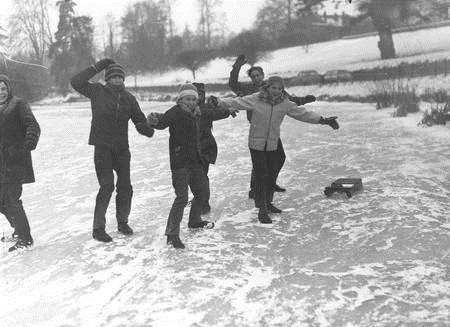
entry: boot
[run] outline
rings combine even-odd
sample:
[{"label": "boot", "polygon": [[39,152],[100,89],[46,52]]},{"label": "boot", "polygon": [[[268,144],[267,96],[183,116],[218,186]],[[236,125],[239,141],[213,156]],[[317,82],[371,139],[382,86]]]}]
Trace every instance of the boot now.
[{"label": "boot", "polygon": [[286,189],[276,184],[273,186],[273,190],[276,192],[285,192],[286,190]]},{"label": "boot", "polygon": [[94,229],[92,234],[93,238],[99,241],[104,242],[111,242],[112,240],[112,238],[106,233],[104,229]]},{"label": "boot", "polygon": [[173,246],[174,248],[183,249],[185,248],[185,245],[184,245],[179,237],[179,235],[167,235],[167,244],[169,244]]},{"label": "boot", "polygon": [[282,213],[282,210],[276,207],[271,203],[270,202],[267,206],[268,211],[272,213]]},{"label": "boot", "polygon": [[29,237],[25,239],[23,238],[18,238],[16,244],[9,248],[8,252],[12,252],[17,250],[27,248],[32,246],[34,242],[31,236],[29,236]]},{"label": "boot", "polygon": [[193,223],[189,222],[188,224],[188,228],[205,228],[210,229],[214,228],[215,225],[214,222],[210,222],[205,220],[200,220],[199,222]]},{"label": "boot", "polygon": [[119,232],[125,235],[132,235],[133,233],[133,232],[132,228],[127,224],[129,223],[119,223],[118,226],[118,232]]},{"label": "boot", "polygon": [[272,223],[272,221],[268,214],[267,210],[264,208],[260,208],[259,211],[258,215],[258,219],[260,222],[264,224],[268,224]]}]

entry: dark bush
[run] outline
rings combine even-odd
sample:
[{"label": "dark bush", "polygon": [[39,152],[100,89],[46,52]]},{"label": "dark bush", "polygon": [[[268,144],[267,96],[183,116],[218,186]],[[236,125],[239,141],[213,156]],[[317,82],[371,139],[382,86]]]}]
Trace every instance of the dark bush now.
[{"label": "dark bush", "polygon": [[420,126],[444,125],[446,125],[446,121],[450,121],[450,102],[449,104],[448,102],[444,105],[437,104],[432,107],[430,111],[427,110],[424,114],[421,121],[417,124]]}]

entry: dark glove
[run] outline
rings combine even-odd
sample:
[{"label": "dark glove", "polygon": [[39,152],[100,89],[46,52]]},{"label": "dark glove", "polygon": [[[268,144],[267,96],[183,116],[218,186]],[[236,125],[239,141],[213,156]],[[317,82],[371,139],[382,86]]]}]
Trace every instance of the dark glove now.
[{"label": "dark glove", "polygon": [[239,67],[239,68],[243,66],[243,65],[247,63],[247,57],[246,59],[245,55],[242,54],[238,56],[234,64],[233,63],[233,67]]},{"label": "dark glove", "polygon": [[99,72],[103,70],[109,66],[110,65],[115,63],[115,61],[111,59],[107,58],[106,58],[98,61],[95,65],[96,70]]},{"label": "dark glove", "polygon": [[321,117],[319,121],[320,124],[324,124],[328,125],[334,129],[339,129],[339,125],[336,119],[337,119],[337,116],[335,116],[326,118]]},{"label": "dark glove", "polygon": [[316,97],[313,95],[306,95],[303,99],[305,104],[309,103],[314,102],[316,101]]},{"label": "dark glove", "polygon": [[219,102],[217,97],[213,96],[209,96],[207,103],[210,105],[215,106],[213,107],[217,107],[218,106],[218,102]]},{"label": "dark glove", "polygon": [[30,151],[34,150],[36,146],[35,145],[33,141],[31,140],[25,140],[23,147],[24,150],[26,151]]}]

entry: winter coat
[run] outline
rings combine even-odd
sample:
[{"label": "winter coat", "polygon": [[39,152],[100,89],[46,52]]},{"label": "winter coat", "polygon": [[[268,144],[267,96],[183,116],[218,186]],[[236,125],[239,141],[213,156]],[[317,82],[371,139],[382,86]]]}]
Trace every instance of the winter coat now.
[{"label": "winter coat", "polygon": [[108,85],[103,85],[99,83],[90,83],[89,80],[98,73],[95,67],[91,66],[73,77],[71,80],[71,84],[74,89],[81,94],[89,98],[91,102],[92,117],[89,141],[89,145],[103,145],[112,148],[120,149],[129,147],[128,136],[128,122],[131,119],[139,133],[148,137],[152,137],[155,131],[148,126],[146,118],[134,96],[126,90],[117,91]]},{"label": "winter coat", "polygon": [[0,183],[15,183],[22,184],[35,182],[35,178],[32,164],[31,151],[36,148],[40,135],[40,128],[27,102],[16,97],[10,97],[6,106],[0,112]]},{"label": "winter coat", "polygon": [[205,158],[208,163],[215,164],[217,157],[218,151],[217,144],[214,137],[212,133],[213,121],[224,119],[229,117],[230,113],[227,109],[221,108],[214,108],[214,109],[207,104],[200,104],[201,115],[200,120],[200,144],[202,156]]},{"label": "winter coat", "polygon": [[170,137],[169,140],[170,166],[172,171],[182,168],[189,168],[198,166],[207,163],[211,163],[215,162],[217,154],[217,146],[210,129],[212,125],[212,121],[222,119],[229,116],[229,111],[226,109],[220,109],[214,110],[205,105],[200,107],[200,114],[194,116],[182,109],[179,105],[175,105],[163,114],[159,119],[158,124],[152,127],[159,129],[169,128]]},{"label": "winter coat", "polygon": [[[261,88],[264,84],[264,81],[262,86],[257,86],[251,82],[242,83],[238,81],[239,76],[240,68],[239,66],[234,66],[230,73],[229,82],[229,86],[232,91],[238,96],[245,96],[253,94],[259,92]],[[299,106],[306,104],[304,97],[299,97],[293,96],[289,94],[285,91],[284,91],[290,101],[295,103]],[[251,117],[252,113],[251,111],[247,111],[247,117],[248,121],[251,121]]]},{"label": "winter coat", "polygon": [[301,107],[285,98],[281,103],[273,105],[267,102],[262,99],[260,93],[256,93],[248,96],[234,98],[220,99],[219,106],[227,108],[232,107],[241,110],[251,111],[252,115],[248,143],[250,149],[262,151],[276,151],[280,134],[280,127],[283,120],[286,115],[297,120],[314,124],[318,124],[321,116],[313,112],[308,111],[303,107]]}]

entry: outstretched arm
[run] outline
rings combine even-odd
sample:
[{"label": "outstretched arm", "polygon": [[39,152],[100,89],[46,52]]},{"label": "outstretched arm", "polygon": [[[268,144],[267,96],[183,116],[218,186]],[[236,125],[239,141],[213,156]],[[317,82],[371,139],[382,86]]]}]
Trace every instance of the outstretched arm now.
[{"label": "outstretched arm", "polygon": [[301,106],[308,103],[314,102],[316,101],[316,97],[312,95],[308,95],[304,97],[298,97],[287,93],[288,97],[288,99],[292,102],[294,102],[297,106]]},{"label": "outstretched arm", "polygon": [[306,110],[304,107],[298,106],[294,103],[293,102],[287,113],[288,116],[295,119],[300,121],[314,124],[318,124],[320,120],[322,117],[318,114],[311,111]]},{"label": "outstretched arm", "polygon": [[147,116],[147,121],[149,125],[153,128],[160,130],[162,130],[166,128],[170,125],[171,119],[171,110],[167,110],[165,114],[153,112],[148,115]]},{"label": "outstretched arm", "polygon": [[252,94],[244,97],[230,98],[224,98],[218,99],[218,106],[232,110],[233,109],[238,110],[253,111],[255,107],[257,99],[258,99],[258,94]]}]

